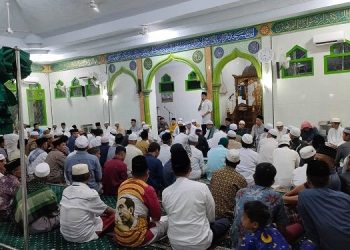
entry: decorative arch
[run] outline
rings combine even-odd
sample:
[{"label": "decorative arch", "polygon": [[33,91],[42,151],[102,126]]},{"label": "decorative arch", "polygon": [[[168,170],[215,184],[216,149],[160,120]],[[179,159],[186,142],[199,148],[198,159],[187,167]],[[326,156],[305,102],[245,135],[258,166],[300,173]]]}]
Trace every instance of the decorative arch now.
[{"label": "decorative arch", "polygon": [[136,77],[132,71],[122,66],[119,70],[112,74],[112,75],[109,79],[107,85],[107,90],[109,93],[112,92],[113,86],[115,81],[117,77],[124,73],[130,76],[131,76],[135,83],[137,89],[137,84],[138,82]]},{"label": "decorative arch", "polygon": [[216,66],[213,73],[213,95],[212,99],[213,105],[213,119],[216,126],[220,125],[220,110],[219,89],[221,85],[221,78],[220,76],[225,65],[231,61],[239,57],[247,60],[250,61],[255,68],[257,73],[258,78],[261,79],[262,75],[261,65],[257,59],[253,56],[249,54],[243,52],[236,48],[229,54],[222,59],[220,61]]},{"label": "decorative arch", "polygon": [[152,82],[153,79],[158,70],[163,66],[171,62],[172,61],[176,61],[184,63],[190,66],[197,75],[202,84],[206,86],[206,81],[202,73],[198,67],[195,63],[188,59],[171,54],[168,57],[161,61],[156,64],[150,71],[146,79],[145,91],[146,90],[151,90]]}]

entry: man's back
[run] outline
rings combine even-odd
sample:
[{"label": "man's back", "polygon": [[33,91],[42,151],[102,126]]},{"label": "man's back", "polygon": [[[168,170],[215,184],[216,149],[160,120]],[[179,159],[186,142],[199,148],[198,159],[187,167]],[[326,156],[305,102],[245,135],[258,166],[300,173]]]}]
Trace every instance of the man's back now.
[{"label": "man's back", "polygon": [[225,161],[226,157],[227,149],[221,145],[218,145],[220,146],[210,149],[208,152],[207,172],[208,178],[210,180],[213,172],[216,170],[225,166]]},{"label": "man's back", "polygon": [[170,146],[166,144],[162,144],[160,147],[160,152],[158,158],[162,163],[163,167],[165,165],[168,160],[170,160],[171,156],[170,150]]},{"label": "man's back", "polygon": [[149,177],[147,181],[148,184],[150,185],[158,192],[162,191],[163,185],[163,166],[160,160],[150,154],[145,155],[149,171]]},{"label": "man's back", "polygon": [[294,169],[298,167],[300,162],[300,158],[297,152],[288,148],[289,147],[281,147],[283,148],[278,148],[274,150],[273,157],[273,165],[275,166],[277,173],[275,179],[275,184],[273,185],[277,186],[290,187],[293,175],[293,173]]},{"label": "man's back", "polygon": [[264,162],[274,163],[273,162],[273,154],[274,150],[278,147],[278,143],[276,139],[272,138],[265,138],[261,140],[259,144],[259,151],[258,149],[259,157],[259,163]]},{"label": "man's back", "polygon": [[124,161],[127,166],[127,172],[129,177],[131,177],[132,165],[132,160],[135,156],[142,155],[143,155],[142,151],[135,146],[136,145],[129,144],[125,147],[126,149],[126,155]]},{"label": "man's back", "polygon": [[345,159],[350,153],[350,142],[344,142],[344,143],[340,145],[337,149],[336,160],[335,158],[336,164],[339,164],[339,162]]},{"label": "man's back", "polygon": [[304,227],[308,238],[318,244],[321,249],[330,250],[345,250],[349,249],[350,243],[350,196],[344,193],[326,188],[313,188],[311,189],[307,189],[299,194],[298,203],[298,210],[303,221]]},{"label": "man's back", "polygon": [[103,176],[102,180],[103,188],[103,193],[106,195],[116,195],[120,184],[128,178],[127,173],[127,167],[125,163],[119,159],[115,158],[113,158],[105,163],[105,165],[103,169]]}]

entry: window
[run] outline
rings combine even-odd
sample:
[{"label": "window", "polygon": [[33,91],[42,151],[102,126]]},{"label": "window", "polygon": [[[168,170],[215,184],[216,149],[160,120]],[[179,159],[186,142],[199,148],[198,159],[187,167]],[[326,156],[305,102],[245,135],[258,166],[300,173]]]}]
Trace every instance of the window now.
[{"label": "window", "polygon": [[297,45],[296,44],[293,48],[286,53],[286,56],[291,58],[290,62],[289,63],[289,68],[286,69],[282,68],[282,78],[291,78],[296,77],[309,76],[313,75],[313,58],[309,57],[307,57],[307,50]]},{"label": "window", "polygon": [[56,83],[56,88],[54,89],[55,99],[64,98],[66,97],[66,92],[67,94],[66,87],[65,89],[63,81],[59,80]]},{"label": "window", "polygon": [[159,91],[160,93],[169,92],[174,92],[174,83],[171,79],[170,75],[166,74],[165,74],[161,77],[161,81],[159,83]]},{"label": "window", "polygon": [[335,44],[330,47],[330,55],[328,55],[324,56],[324,73],[326,74],[343,73],[350,72],[350,41],[345,41],[347,42],[339,43]]},{"label": "window", "polygon": [[76,78],[74,78],[71,82],[70,93],[70,97],[80,97],[85,96],[85,88],[81,86],[79,80]]},{"label": "window", "polygon": [[42,89],[40,84],[36,84],[34,85],[30,85],[26,92],[27,92],[27,98],[28,108],[29,120],[30,124],[36,123],[40,123],[40,125],[47,125],[46,105],[45,100],[45,93],[44,89]]},{"label": "window", "polygon": [[88,81],[86,92],[88,97],[89,96],[100,95],[100,86],[93,83],[97,80],[94,78],[90,79]]},{"label": "window", "polygon": [[188,78],[185,82],[186,86],[186,91],[199,90],[201,90],[201,83],[198,78],[196,73],[193,71],[188,74]]}]

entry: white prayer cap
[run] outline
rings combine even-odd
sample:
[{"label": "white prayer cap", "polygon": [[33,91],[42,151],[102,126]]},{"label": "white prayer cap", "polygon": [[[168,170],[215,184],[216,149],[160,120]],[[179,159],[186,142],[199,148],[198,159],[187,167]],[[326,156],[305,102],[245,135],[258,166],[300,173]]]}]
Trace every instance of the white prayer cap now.
[{"label": "white prayer cap", "polygon": [[252,144],[253,143],[253,139],[252,135],[248,134],[244,134],[242,137],[242,141],[247,144]]},{"label": "white prayer cap", "polygon": [[299,153],[300,153],[300,157],[303,159],[307,159],[313,157],[316,153],[316,151],[314,147],[312,146],[306,146],[301,149]]},{"label": "white prayer cap", "polygon": [[133,133],[129,135],[128,138],[129,141],[137,141],[138,137],[135,133]]},{"label": "white prayer cap", "polygon": [[227,136],[231,138],[235,138],[236,136],[236,132],[232,130],[229,130],[227,134]]},{"label": "white prayer cap", "polygon": [[245,126],[245,121],[244,120],[240,120],[239,123],[240,124],[244,124]]},{"label": "white prayer cap", "polygon": [[107,121],[105,121],[104,124],[109,124],[109,122]]},{"label": "white prayer cap", "polygon": [[229,149],[231,150],[227,150],[226,157],[227,160],[231,162],[236,163],[240,161],[240,158],[239,151],[235,149]]},{"label": "white prayer cap", "polygon": [[143,130],[145,130],[149,129],[149,126],[146,124],[145,123],[142,127]]},{"label": "white prayer cap", "polygon": [[109,138],[106,134],[106,136],[103,136],[101,139],[101,143],[109,143]]},{"label": "white prayer cap", "polygon": [[267,132],[270,134],[274,136],[278,136],[278,131],[275,129],[271,129]]},{"label": "white prayer cap", "polygon": [[178,125],[183,126],[186,124],[181,121],[183,120],[179,120],[178,123]]},{"label": "white prayer cap", "polygon": [[196,120],[194,119],[191,120],[192,123],[196,123]]},{"label": "white prayer cap", "polygon": [[40,177],[38,178],[42,178],[48,176],[50,173],[50,168],[48,164],[44,162],[43,163],[39,163],[35,168],[35,173],[34,171],[35,176]]},{"label": "white prayer cap", "polygon": [[77,164],[72,166],[72,175],[80,175],[84,174],[89,173],[88,165],[86,164]]},{"label": "white prayer cap", "polygon": [[4,155],[2,154],[0,154],[0,161],[2,161],[6,159]]},{"label": "white prayer cap", "polygon": [[183,121],[183,118],[178,118],[178,121]]},{"label": "white prayer cap", "polygon": [[273,125],[270,123],[264,125],[265,129],[269,130],[273,128]]},{"label": "white prayer cap", "polygon": [[276,121],[276,127],[279,127],[284,125],[282,121],[278,121],[277,123]]},{"label": "white prayer cap", "polygon": [[290,130],[290,134],[296,137],[300,137],[301,133],[301,130],[299,128],[295,127],[291,127]]},{"label": "white prayer cap", "polygon": [[110,132],[110,134],[116,135],[117,133],[116,129],[111,129]]},{"label": "white prayer cap", "polygon": [[206,125],[213,125],[213,121],[209,120],[207,123],[206,121]]},{"label": "white prayer cap", "polygon": [[191,142],[198,142],[198,135],[194,134],[190,134],[188,137],[188,140]]},{"label": "white prayer cap", "polygon": [[89,146],[89,142],[87,138],[84,136],[79,136],[75,141],[75,146],[82,149],[85,148],[87,148]]},{"label": "white prayer cap", "polygon": [[341,119],[339,118],[332,118],[331,121],[333,123],[340,123],[341,121]]},{"label": "white prayer cap", "polygon": [[141,123],[142,125],[146,124],[145,121],[142,121]]},{"label": "white prayer cap", "polygon": [[39,133],[37,131],[33,131],[29,134],[32,136],[39,136]]},{"label": "white prayer cap", "polygon": [[285,144],[288,145],[290,144],[290,139],[289,135],[285,134],[283,135],[282,135],[278,143],[278,146]]},{"label": "white prayer cap", "polygon": [[115,124],[120,124],[120,122],[118,121],[116,121]]},{"label": "white prayer cap", "polygon": [[186,125],[190,125],[192,123],[190,121],[186,121],[185,124]]},{"label": "white prayer cap", "polygon": [[237,125],[234,123],[233,123],[229,125],[229,129],[232,130],[237,130]]}]

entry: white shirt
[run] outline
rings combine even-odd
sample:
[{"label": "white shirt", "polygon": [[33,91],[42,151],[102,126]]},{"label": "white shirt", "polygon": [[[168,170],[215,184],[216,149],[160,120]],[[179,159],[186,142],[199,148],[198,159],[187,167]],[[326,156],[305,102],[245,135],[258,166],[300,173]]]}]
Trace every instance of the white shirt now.
[{"label": "white shirt", "polygon": [[292,182],[292,177],[294,169],[298,167],[300,163],[300,159],[299,155],[296,151],[292,150],[287,147],[281,147],[283,148],[278,148],[274,150],[273,157],[273,165],[275,166],[277,173],[275,178],[275,182],[273,186],[274,187],[290,187]]},{"label": "white shirt", "polygon": [[[34,161],[29,164],[27,168],[28,174],[29,176],[30,174],[30,176],[34,174],[36,166],[41,163],[45,162],[46,158],[48,154],[45,151],[43,152],[36,157]],[[31,156],[35,150],[34,150],[32,151],[31,151],[28,157],[28,161],[31,157]]]},{"label": "white shirt", "polygon": [[274,150],[278,147],[278,143],[277,140],[271,137],[267,138],[265,138],[261,140],[260,141],[258,149],[259,156],[258,161],[259,163],[264,162],[273,163],[273,154]]},{"label": "white shirt", "polygon": [[216,132],[215,132],[213,136],[213,138],[209,139],[208,142],[209,148],[217,147],[219,142],[221,138],[227,138],[227,134],[221,130],[220,130]]},{"label": "white shirt", "polygon": [[165,189],[162,194],[163,201],[162,204],[168,216],[168,230],[167,234],[173,249],[206,249],[210,247],[213,236],[209,223],[214,222],[215,218],[215,205],[214,200],[207,185],[199,182],[190,180],[184,177],[178,177],[175,183]]},{"label": "white shirt", "polygon": [[170,146],[166,144],[162,144],[160,147],[160,152],[157,158],[161,161],[163,166],[165,165],[165,163],[169,161],[171,157],[170,148]]},{"label": "white shirt", "polygon": [[194,146],[192,145],[190,145],[191,151],[191,156],[190,158],[191,162],[191,166],[192,170],[188,178],[193,180],[197,180],[201,178],[202,173],[206,172],[205,171],[205,167],[203,155],[202,151],[201,151]]},{"label": "white shirt", "polygon": [[60,213],[60,232],[67,241],[81,243],[90,241],[98,238],[96,231],[102,231],[103,225],[102,220],[99,216],[106,210],[107,206],[100,198],[96,190],[90,188],[84,183],[73,182],[72,185],[65,188],[62,195]]},{"label": "white shirt", "polygon": [[280,131],[277,129],[276,128],[277,132],[277,141],[279,141],[281,139],[282,135],[286,134],[287,132],[287,128],[285,127],[283,127],[282,131]]},{"label": "white shirt", "polygon": [[132,167],[132,160],[135,156],[142,155],[143,155],[142,151],[135,146],[136,145],[128,144],[126,147],[126,155],[124,161],[124,162],[127,166],[127,173],[129,177],[131,177]]},{"label": "white shirt", "polygon": [[188,135],[187,135],[183,133],[179,133],[175,138],[173,143],[176,144],[174,143],[179,143],[183,145],[183,146],[187,144],[188,144]]},{"label": "white shirt", "polygon": [[328,142],[337,146],[338,146],[344,142],[342,137],[344,128],[340,127],[338,129],[332,128],[330,128],[328,132],[327,139]]},{"label": "white shirt", "polygon": [[95,136],[97,137],[93,137],[90,141],[89,146],[90,148],[97,147],[101,146],[101,136]]},{"label": "white shirt", "polygon": [[240,159],[240,164],[236,166],[236,171],[242,175],[246,180],[248,184],[248,186],[254,185],[254,180],[253,176],[255,172],[256,165],[258,164],[258,157],[259,157],[258,153],[249,148],[241,148],[239,149]]},{"label": "white shirt", "polygon": [[211,120],[212,104],[212,102],[208,99],[206,99],[202,102],[200,111],[201,115],[202,115],[208,112],[208,111],[211,112],[207,114],[203,117],[202,118],[202,124],[206,124],[207,122]]},{"label": "white shirt", "polygon": [[307,164],[302,165],[304,166],[300,166],[293,170],[293,174],[292,181],[293,186],[298,186],[303,184],[306,183],[307,179],[306,172],[307,168]]}]

